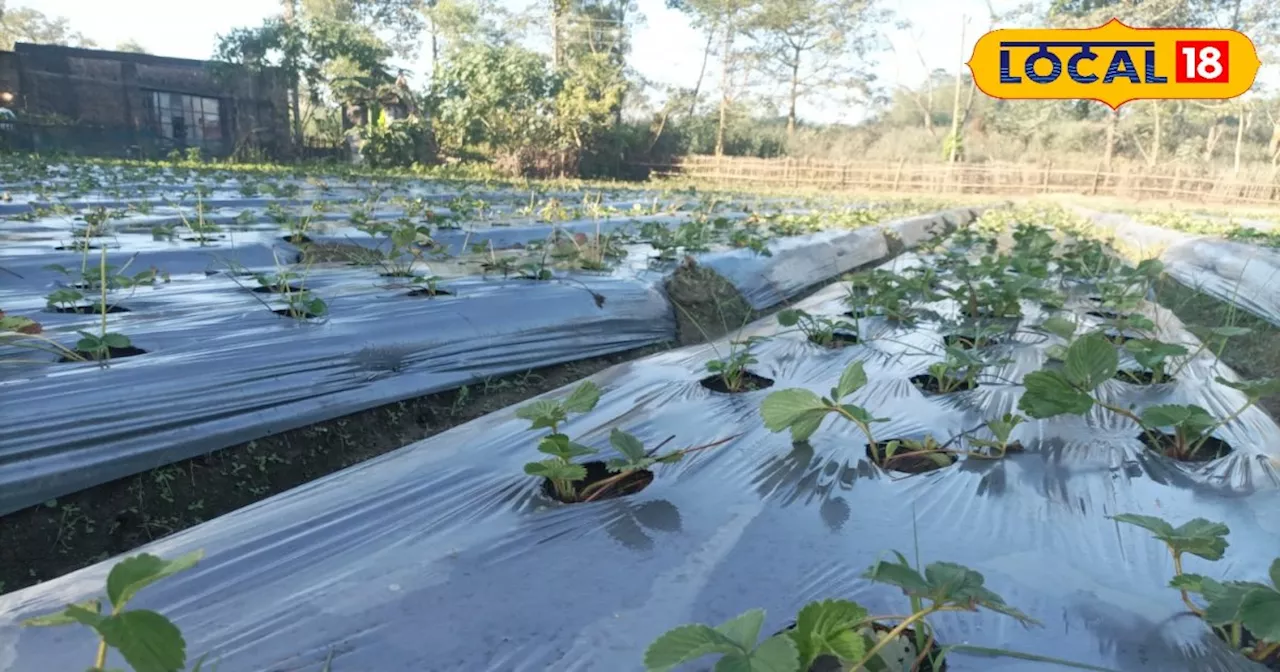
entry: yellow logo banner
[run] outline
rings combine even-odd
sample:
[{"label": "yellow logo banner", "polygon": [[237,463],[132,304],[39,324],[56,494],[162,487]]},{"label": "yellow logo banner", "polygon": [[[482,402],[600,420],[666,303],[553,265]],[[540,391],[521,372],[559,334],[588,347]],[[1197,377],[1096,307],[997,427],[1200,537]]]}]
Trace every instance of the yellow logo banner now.
[{"label": "yellow logo banner", "polygon": [[1091,29],[999,29],[980,37],[968,63],[978,89],[995,99],[1050,100],[1096,100],[1116,109],[1129,101],[1157,99],[1230,99],[1244,94],[1252,86],[1261,65],[1253,41],[1238,31],[1219,29],[1132,28],[1115,19]]}]

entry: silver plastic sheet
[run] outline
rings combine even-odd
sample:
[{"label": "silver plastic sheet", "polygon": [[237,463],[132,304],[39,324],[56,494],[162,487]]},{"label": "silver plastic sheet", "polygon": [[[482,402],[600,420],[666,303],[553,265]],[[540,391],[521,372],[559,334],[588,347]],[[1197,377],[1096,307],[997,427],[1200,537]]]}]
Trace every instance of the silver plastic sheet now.
[{"label": "silver plastic sheet", "polygon": [[1237,306],[1280,327],[1280,250],[1185,233],[1140,223],[1125,215],[1075,208],[1077,212],[1113,232],[1119,240],[1136,251],[1157,254],[1164,263],[1168,274],[1186,286]]},{"label": "silver plastic sheet", "polygon": [[[612,273],[564,275],[550,282],[470,277],[447,279],[440,284],[453,295],[433,298],[405,296],[410,289],[365,269],[312,269],[304,286],[329,303],[326,319],[301,323],[268,311],[285,305],[271,294],[252,294],[253,278],[229,276],[223,254],[238,251],[248,268],[274,269],[265,259],[287,258],[293,248],[275,241],[279,229],[260,232],[258,244],[168,251],[125,240],[110,263],[121,265],[135,252],[140,254],[130,272],[154,266],[184,269],[167,284],[137,288],[115,300],[131,312],[110,315],[111,330],[126,334],[147,355],[117,360],[106,370],[91,364],[14,365],[0,371],[0,515],[72,492],[247,441],[394,402],[459,387],[484,378],[629,350],[675,339],[675,313],[660,288],[670,268],[651,268],[648,246],[633,246]],[[720,270],[760,307],[769,307],[857,266],[881,260],[887,250],[880,227],[831,231],[772,241],[773,257],[742,250],[698,254],[699,261]],[[49,332],[97,328],[95,315],[39,313],[57,274],[41,267],[53,261],[76,265],[75,252],[27,254],[10,248],[0,253],[0,267],[20,266],[25,277],[0,284],[0,305],[12,314],[37,316]],[[552,227],[498,230],[497,235],[546,237]],[[208,277],[202,269],[216,262],[221,270]],[[0,355],[30,357],[18,350]]]},{"label": "silver plastic sheet", "polygon": [[709,267],[727,279],[741,291],[753,309],[762,310],[779,304],[796,296],[817,283],[840,275],[883,258],[889,253],[889,246],[882,231],[890,231],[908,248],[914,248],[928,238],[972,221],[981,209],[959,208],[942,212],[894,220],[875,228],[824,231],[810,235],[771,241],[769,248],[772,255],[765,263],[752,250],[742,249],[696,255],[700,265]]},{"label": "silver plastic sheet", "polygon": [[[697,445],[741,434],[729,443],[656,468],[653,485],[627,498],[567,506],[548,501],[521,466],[536,457],[536,435],[509,408],[141,548],[167,557],[201,548],[208,554],[198,567],[148,588],[133,605],[160,610],[182,627],[192,657],[207,652],[228,671],[319,670],[330,656],[333,671],[639,671],[644,650],[662,631],[687,622],[718,623],[749,608],[767,608],[766,633],[783,627],[807,601],[838,596],[859,600],[874,613],[901,613],[905,599],[898,590],[860,580],[859,572],[894,549],[964,564],[985,574],[988,586],[1044,625],[1030,630],[990,613],[944,615],[935,620],[940,641],[1012,649],[1132,672],[1246,672],[1255,669],[1190,617],[1167,582],[1173,570],[1167,550],[1144,531],[1105,518],[1123,512],[1162,516],[1178,523],[1199,515],[1231,526],[1227,557],[1215,564],[1187,557],[1186,570],[1220,578],[1261,579],[1280,548],[1280,479],[1272,462],[1280,457],[1280,429],[1259,410],[1247,411],[1219,434],[1237,449],[1230,456],[1199,466],[1174,463],[1141,447],[1135,427],[1102,413],[1023,424],[1014,434],[1028,449],[998,461],[966,459],[940,471],[902,478],[870,465],[858,431],[830,418],[805,449],[762,429],[758,405],[769,392],[799,385],[825,394],[851,360],[864,360],[871,383],[851,399],[889,422],[875,425],[878,437],[950,435],[1016,408],[1020,376],[1041,366],[1053,338],[1025,328],[1044,318],[1028,305],[1023,327],[999,346],[1010,362],[987,370],[978,389],[942,398],[924,396],[907,381],[939,357],[943,337],[932,323],[907,331],[870,318],[862,322],[864,344],[832,351],[809,344],[799,334],[783,334],[758,346],[755,372],[776,381],[771,389],[736,395],[717,394],[700,386],[705,364],[725,343],[674,350],[611,368],[592,377],[605,391],[595,411],[571,419],[564,430],[587,445],[605,448],[610,428],[618,427],[653,445],[675,435],[671,447]],[[18,620],[100,594],[111,561],[0,598],[0,671],[78,670],[92,654],[95,640],[85,629],[19,629]],[[1238,393],[1211,380],[1233,374],[1203,354],[1171,385],[1141,388],[1112,380],[1100,393],[1118,405],[1195,402],[1218,415],[1240,403]],[[953,654],[948,663],[955,672],[1039,670],[1032,662]],[[798,304],[814,314],[840,315],[843,289],[833,285]],[[1195,343],[1168,311],[1151,308],[1163,340]],[[777,334],[777,323],[769,318],[748,327],[747,334]],[[954,304],[940,303],[939,314],[954,314]],[[1088,307],[1068,305],[1086,321]]]}]

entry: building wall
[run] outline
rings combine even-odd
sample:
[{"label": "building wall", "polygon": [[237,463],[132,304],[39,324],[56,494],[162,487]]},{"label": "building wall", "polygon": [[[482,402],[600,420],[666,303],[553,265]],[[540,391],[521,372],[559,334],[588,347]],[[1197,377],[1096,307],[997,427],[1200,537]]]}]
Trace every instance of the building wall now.
[{"label": "building wall", "polygon": [[225,154],[250,141],[275,156],[285,158],[292,154],[288,120],[287,85],[281,72],[271,71],[256,73],[236,66],[139,54],[18,43],[13,52],[0,52],[0,89],[4,88],[6,72],[17,74],[15,107],[32,116],[46,116],[64,123],[101,128],[103,133],[113,133],[123,145],[145,145],[156,140],[147,117],[147,98],[153,90],[220,99],[223,119]]}]

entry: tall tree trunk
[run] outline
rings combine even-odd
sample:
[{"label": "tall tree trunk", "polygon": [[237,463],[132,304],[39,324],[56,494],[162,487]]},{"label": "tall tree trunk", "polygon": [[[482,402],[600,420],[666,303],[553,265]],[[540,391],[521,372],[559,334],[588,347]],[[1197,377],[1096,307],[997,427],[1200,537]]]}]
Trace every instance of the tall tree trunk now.
[{"label": "tall tree trunk", "polygon": [[1242,149],[1245,132],[1250,122],[1252,113],[1247,111],[1242,103],[1239,113],[1234,153],[1234,161],[1233,172],[1238,174],[1240,170],[1242,157]]},{"label": "tall tree trunk", "polygon": [[[949,150],[948,161],[954,163],[959,159],[961,124],[961,96],[963,65],[956,71],[953,102],[951,131],[949,137],[950,146]],[[960,37],[961,53],[961,62],[964,60],[964,48],[967,17],[963,17]]]},{"label": "tall tree trunk", "polygon": [[1118,126],[1120,113],[1118,109],[1111,111],[1108,120],[1106,128],[1104,156],[1104,166],[1108,172],[1112,169],[1118,134]]},{"label": "tall tree trunk", "polygon": [[[293,80],[290,92],[290,104],[292,119],[293,138],[295,147],[301,148],[303,144],[303,123],[300,104],[300,84],[295,72],[293,75]],[[287,25],[291,26],[295,23],[298,9],[298,0],[282,0],[282,18]]]},{"label": "tall tree trunk", "polygon": [[704,48],[704,52],[698,76],[692,94],[692,100],[690,104],[688,115],[691,117],[695,115],[701,89],[712,49],[717,25],[713,24],[707,28],[707,40]]},{"label": "tall tree trunk", "polygon": [[1214,122],[1207,132],[1204,155],[1203,159],[1206,163],[1212,161],[1215,150],[1221,135],[1221,119],[1215,118]]},{"label": "tall tree trunk", "polygon": [[554,69],[558,70],[563,66],[564,58],[564,45],[563,26],[569,7],[569,0],[551,0],[551,31]]},{"label": "tall tree trunk", "polygon": [[1158,100],[1151,100],[1151,107],[1153,118],[1153,132],[1150,151],[1147,156],[1147,160],[1148,166],[1154,167],[1158,162],[1162,143],[1162,126],[1160,105]]},{"label": "tall tree trunk", "polygon": [[730,94],[734,35],[732,18],[726,1],[724,28],[721,83],[722,93],[719,110],[719,118],[716,137],[715,156],[722,156],[724,151],[724,144]]},{"label": "tall tree trunk", "polygon": [[433,90],[438,78],[439,70],[439,51],[438,28],[434,20],[430,20],[430,44],[432,61],[431,64],[431,79]]},{"label": "tall tree trunk", "polygon": [[787,125],[787,137],[790,142],[796,129],[797,115],[796,110],[797,106],[798,90],[798,73],[800,64],[801,50],[798,48],[794,48],[791,72],[789,95],[789,107]]}]

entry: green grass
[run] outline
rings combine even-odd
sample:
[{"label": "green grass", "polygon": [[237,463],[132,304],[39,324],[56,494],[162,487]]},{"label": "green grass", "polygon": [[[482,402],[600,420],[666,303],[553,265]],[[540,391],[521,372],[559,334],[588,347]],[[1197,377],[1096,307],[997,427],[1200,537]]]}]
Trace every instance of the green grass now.
[{"label": "green grass", "polygon": [[[1230,339],[1218,354],[1222,362],[1246,378],[1280,377],[1280,328],[1238,307],[1181,284],[1166,275],[1157,286],[1157,301],[1174,313],[1194,335],[1202,337],[1205,329],[1215,326],[1237,326],[1252,329],[1248,335]],[[1275,419],[1280,422],[1280,399],[1270,398],[1258,404]]]}]

